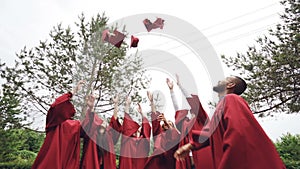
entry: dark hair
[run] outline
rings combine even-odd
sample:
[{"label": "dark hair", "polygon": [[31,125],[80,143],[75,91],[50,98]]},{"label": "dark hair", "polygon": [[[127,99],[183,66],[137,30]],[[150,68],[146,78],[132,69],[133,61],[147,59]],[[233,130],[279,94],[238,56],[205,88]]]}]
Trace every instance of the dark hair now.
[{"label": "dark hair", "polygon": [[247,82],[246,84],[245,80],[238,76],[234,76],[236,80],[237,80],[236,85],[234,89],[234,93],[238,95],[240,95],[245,91],[247,87]]}]

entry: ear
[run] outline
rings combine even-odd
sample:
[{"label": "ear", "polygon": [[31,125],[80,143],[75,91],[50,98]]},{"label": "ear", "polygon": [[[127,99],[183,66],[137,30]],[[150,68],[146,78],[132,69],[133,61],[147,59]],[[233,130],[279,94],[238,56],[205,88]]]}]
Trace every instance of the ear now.
[{"label": "ear", "polygon": [[237,85],[235,83],[231,82],[229,83],[227,83],[226,87],[227,89],[231,89],[235,87]]}]

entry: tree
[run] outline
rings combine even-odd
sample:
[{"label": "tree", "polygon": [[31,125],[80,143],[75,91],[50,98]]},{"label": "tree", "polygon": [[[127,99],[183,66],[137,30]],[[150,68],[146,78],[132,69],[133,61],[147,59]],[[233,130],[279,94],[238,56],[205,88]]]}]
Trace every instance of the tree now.
[{"label": "tree", "polygon": [[[4,130],[16,128],[20,128],[22,126],[27,124],[21,122],[27,118],[25,117],[19,107],[20,99],[18,95],[6,84],[3,84],[0,93],[0,130]],[[0,67],[2,67],[5,65],[0,63],[1,66]]]},{"label": "tree", "polygon": [[1,145],[0,150],[0,163],[3,162],[9,162],[14,161],[19,163],[19,162],[28,160],[32,162],[33,162],[36,156],[36,155],[40,148],[44,140],[44,135],[43,133],[39,133],[25,129],[8,129],[6,130],[0,130],[1,137],[0,140]]},{"label": "tree", "polygon": [[276,148],[285,164],[287,168],[288,169],[298,169],[296,168],[300,166],[300,135],[291,135],[290,133],[286,133],[288,134],[282,136],[275,144]]},{"label": "tree", "polygon": [[[75,24],[77,31],[72,31],[70,27],[64,28],[60,23],[50,31],[50,40],[40,41],[38,46],[28,50],[26,45],[17,55],[14,67],[6,67],[1,70],[1,76],[15,93],[20,96],[20,101],[21,109],[29,113],[32,118],[39,117],[41,113],[46,114],[50,103],[52,103],[54,98],[61,94],[71,90],[72,86],[80,80],[86,81],[83,91],[73,98],[74,104],[78,112],[83,113],[85,96],[93,90],[97,91],[99,97],[96,102],[96,110],[101,113],[110,112],[113,108],[110,98],[115,94],[119,93],[121,98],[125,98],[127,94],[132,96],[133,101],[140,101],[139,89],[146,89],[149,80],[144,75],[143,63],[141,58],[137,53],[126,57],[126,53],[129,49],[127,44],[123,43],[120,48],[102,41],[102,34],[103,30],[109,29],[110,31],[118,29],[116,25],[108,26],[108,19],[104,14],[93,17],[88,23],[83,13],[79,17],[79,23]],[[121,31],[126,35],[125,28]]]},{"label": "tree", "polygon": [[300,111],[300,40],[300,22],[299,18],[300,14],[300,2],[295,0],[284,0],[280,3],[285,7],[285,12],[280,17],[283,22],[277,25],[276,29],[269,29],[269,35],[257,39],[258,46],[249,47],[248,51],[244,54],[238,53],[236,57],[231,57],[221,56],[226,65],[240,72],[244,77],[248,83],[248,88],[244,95],[247,100],[250,104],[251,108],[253,108],[255,113],[261,116],[271,115],[271,112],[277,112],[296,113]]}]

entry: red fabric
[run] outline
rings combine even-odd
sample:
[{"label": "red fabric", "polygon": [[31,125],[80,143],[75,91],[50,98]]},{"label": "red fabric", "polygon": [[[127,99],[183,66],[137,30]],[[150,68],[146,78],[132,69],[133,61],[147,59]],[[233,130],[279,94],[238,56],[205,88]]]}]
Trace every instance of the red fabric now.
[{"label": "red fabric", "polygon": [[116,30],[113,31],[113,34],[115,35],[110,35],[110,33],[108,29],[107,29],[103,31],[102,34],[101,40],[109,43],[115,46],[116,47],[120,48],[121,44],[123,43],[124,39],[126,36],[122,33]]},{"label": "red fabric", "polygon": [[164,27],[164,22],[166,21],[161,18],[156,18],[156,19],[153,23],[148,19],[144,19],[143,22],[148,32],[149,32],[153,29],[157,29],[158,28],[163,29]]},{"label": "red fabric", "polygon": [[157,28],[163,29],[164,25],[164,20],[161,18],[157,18],[153,23],[152,25],[152,29],[156,29]]},{"label": "red fabric", "polygon": [[148,32],[150,32],[152,29],[152,23],[149,19],[145,19],[144,18],[143,23],[145,26]]},{"label": "red fabric", "polygon": [[132,135],[138,130],[140,126],[137,122],[133,121],[129,115],[130,114],[125,113],[124,118],[123,127],[123,131],[121,132],[125,135],[130,137]]},{"label": "red fabric", "polygon": [[175,124],[180,131],[182,128],[182,126],[180,125],[182,125],[184,121],[188,121],[189,119],[186,117],[188,113],[188,110],[179,110],[175,112]]},{"label": "red fabric", "polygon": [[101,36],[102,42],[106,41],[104,42],[109,42],[109,31],[110,30],[106,29],[102,31],[102,38]]},{"label": "red fabric", "polygon": [[[178,148],[188,143],[189,143],[188,133],[192,126],[189,119],[185,116],[188,114],[188,110],[177,110],[175,114],[175,123],[177,128],[181,133],[181,134],[179,138],[180,140],[178,144]],[[188,155],[184,160],[178,161],[180,160],[176,160],[176,169],[190,169],[192,165],[191,162],[190,158]]]},{"label": "red fabric", "polygon": [[116,47],[117,47],[119,48],[123,42],[123,41],[126,36],[122,33],[116,30],[114,30],[114,36],[110,36],[109,39],[109,43],[110,43]]},{"label": "red fabric", "polygon": [[66,169],[70,169],[79,168],[80,148],[80,122],[76,120],[70,120],[75,111],[73,106],[69,100],[72,95],[69,93],[65,94],[58,98],[56,100],[51,106],[49,111],[48,111],[46,123],[46,136],[43,144],[33,164],[32,169],[59,169],[63,168]]},{"label": "red fabric", "polygon": [[83,151],[83,155],[81,165],[81,169],[100,169],[102,163],[104,168],[105,169],[117,168],[116,167],[116,157],[114,149],[114,145],[117,141],[119,137],[121,130],[121,124],[112,116],[109,126],[105,129],[107,133],[103,136],[106,138],[107,144],[107,148],[106,146],[102,146],[103,150],[104,148],[104,153],[103,157],[99,156],[98,153],[97,149],[98,145],[95,143],[97,143],[98,131],[100,129],[101,125],[104,121],[98,117],[95,113],[88,111],[86,117],[82,123],[82,126],[86,134],[85,135],[84,140]]},{"label": "red fabric", "polygon": [[209,120],[208,116],[203,107],[198,96],[196,95],[192,95],[192,98],[186,98],[188,102],[191,107],[191,108],[190,112],[194,114],[195,114],[197,120],[197,124],[199,124],[201,128],[202,128],[204,124],[208,122]]},{"label": "red fabric", "polygon": [[214,167],[218,169],[269,169],[285,169],[285,166],[280,157],[274,145],[255,118],[252,113],[246,101],[239,96],[234,94],[227,94],[219,103],[211,121],[202,132],[204,137],[211,135],[209,139],[212,151]]},{"label": "red fabric", "polygon": [[166,21],[161,18],[157,18],[153,23],[148,19],[144,19],[143,22],[148,32],[149,32],[153,29],[157,29],[158,28],[163,29],[164,25],[164,21]]},{"label": "red fabric", "polygon": [[[192,128],[193,129],[189,130],[189,140],[192,140],[192,131],[195,130],[201,131],[204,125],[209,122],[209,118],[200,101],[199,97],[196,95],[192,95],[192,98],[187,98],[187,100],[188,102],[191,107],[191,113],[195,114],[195,118],[190,122],[192,124]],[[212,153],[211,152],[210,146],[208,146],[206,147],[201,149],[195,150],[192,151],[193,159],[195,168],[198,169],[213,169]]]},{"label": "red fabric", "polygon": [[[132,131],[138,131],[136,130],[132,130],[137,128],[136,124],[130,117],[126,112],[123,124],[123,133],[121,143],[120,159],[120,163],[119,168],[122,169],[143,169],[146,162],[147,162],[150,146],[150,138],[151,128],[147,119],[143,118],[141,135],[139,138],[131,136],[135,132],[126,132],[128,129]],[[129,133],[133,133],[130,135],[127,134]],[[134,126],[130,126],[130,124],[132,125]]]},{"label": "red fabric", "polygon": [[75,109],[73,105],[70,101],[70,99],[72,96],[72,94],[71,93],[67,93],[55,99],[55,102],[52,104],[51,105],[46,117],[46,132],[54,128],[63,122],[68,119],[70,119],[74,116],[75,112]]},{"label": "red fabric", "polygon": [[173,156],[178,147],[177,146],[178,141],[180,135],[176,129],[172,128],[166,131],[163,131],[161,126],[160,123],[157,118],[160,114],[159,112],[153,112],[151,113],[152,125],[152,132],[154,140],[154,150],[152,154],[149,158],[145,166],[145,169],[153,169],[151,168],[159,169],[163,169],[167,168],[171,169],[175,169],[176,160]]},{"label": "red fabric", "polygon": [[138,45],[139,39],[136,37],[132,35],[131,38],[130,48],[131,47],[137,47]]},{"label": "red fabric", "polygon": [[162,113],[158,112],[152,112],[151,115],[152,131],[153,138],[155,139],[157,135],[161,134],[162,130],[160,123],[160,121],[158,121],[157,117],[158,119],[158,116]]},{"label": "red fabric", "polygon": [[147,169],[167,169],[165,168],[171,169],[175,169],[176,161],[175,157],[174,159],[174,154],[177,149],[177,145],[179,138],[179,134],[176,129],[172,128],[168,130],[163,132],[159,135],[157,137],[154,144],[154,150],[151,156],[148,160],[144,168]]}]

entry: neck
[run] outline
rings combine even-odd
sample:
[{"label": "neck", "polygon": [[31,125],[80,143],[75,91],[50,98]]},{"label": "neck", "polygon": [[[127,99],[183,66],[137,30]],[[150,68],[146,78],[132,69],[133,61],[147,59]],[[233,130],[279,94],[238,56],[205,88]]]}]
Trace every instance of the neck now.
[{"label": "neck", "polygon": [[225,90],[224,92],[218,93],[218,95],[219,99],[223,98],[226,94]]}]

